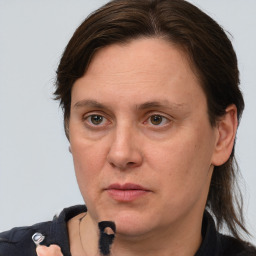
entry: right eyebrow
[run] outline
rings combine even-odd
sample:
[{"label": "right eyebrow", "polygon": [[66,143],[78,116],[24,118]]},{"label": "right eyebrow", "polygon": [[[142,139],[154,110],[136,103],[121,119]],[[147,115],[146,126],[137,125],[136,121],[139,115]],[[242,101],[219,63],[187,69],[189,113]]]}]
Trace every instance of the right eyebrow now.
[{"label": "right eyebrow", "polygon": [[76,109],[84,107],[87,107],[100,109],[104,109],[108,108],[104,105],[94,100],[83,100],[79,101],[74,104],[74,108]]}]

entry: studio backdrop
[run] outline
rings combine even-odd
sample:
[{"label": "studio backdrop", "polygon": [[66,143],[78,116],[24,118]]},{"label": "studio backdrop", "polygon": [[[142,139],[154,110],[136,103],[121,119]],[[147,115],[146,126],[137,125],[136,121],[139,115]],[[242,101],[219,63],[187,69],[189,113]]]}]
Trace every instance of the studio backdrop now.
[{"label": "studio backdrop", "polygon": [[[75,29],[89,13],[108,1],[104,0],[22,0],[0,0],[0,231],[16,226],[30,225],[34,223],[51,219],[56,212],[67,206],[83,203],[76,181],[73,166],[71,155],[68,150],[69,145],[64,133],[63,127],[62,112],[57,103],[53,99],[55,72],[61,55],[67,43]],[[242,90],[246,105],[241,124],[238,131],[236,154],[243,178],[239,180],[245,198],[244,203],[248,228],[254,237],[251,241],[256,245],[256,169],[255,165],[256,153],[256,83],[255,79],[256,65],[256,0],[190,0],[211,16],[228,31],[238,57]]]}]

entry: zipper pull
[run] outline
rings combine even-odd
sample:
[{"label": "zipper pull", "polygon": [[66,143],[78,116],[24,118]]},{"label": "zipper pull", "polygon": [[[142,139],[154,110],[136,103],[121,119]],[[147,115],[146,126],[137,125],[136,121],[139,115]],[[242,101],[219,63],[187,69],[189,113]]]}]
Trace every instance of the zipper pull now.
[{"label": "zipper pull", "polygon": [[36,247],[40,245],[40,243],[45,239],[45,235],[44,237],[41,233],[36,232],[38,233],[33,234],[32,239],[36,246]]}]

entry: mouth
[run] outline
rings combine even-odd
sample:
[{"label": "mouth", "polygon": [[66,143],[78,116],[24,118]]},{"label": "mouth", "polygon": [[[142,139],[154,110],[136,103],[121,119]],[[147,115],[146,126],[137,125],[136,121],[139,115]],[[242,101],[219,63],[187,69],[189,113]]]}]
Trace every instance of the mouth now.
[{"label": "mouth", "polygon": [[117,183],[113,184],[111,184],[106,190],[109,196],[113,199],[120,202],[130,202],[142,197],[146,195],[151,192],[151,191],[141,186],[136,184],[128,183],[122,185]]}]

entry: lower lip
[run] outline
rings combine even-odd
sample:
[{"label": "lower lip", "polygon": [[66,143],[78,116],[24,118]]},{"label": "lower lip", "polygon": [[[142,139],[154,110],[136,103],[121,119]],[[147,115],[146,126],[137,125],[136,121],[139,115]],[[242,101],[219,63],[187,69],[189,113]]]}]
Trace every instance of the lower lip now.
[{"label": "lower lip", "polygon": [[149,193],[149,191],[143,190],[124,190],[112,189],[108,189],[107,191],[111,198],[112,198],[117,201],[123,202],[127,202],[135,200]]}]

